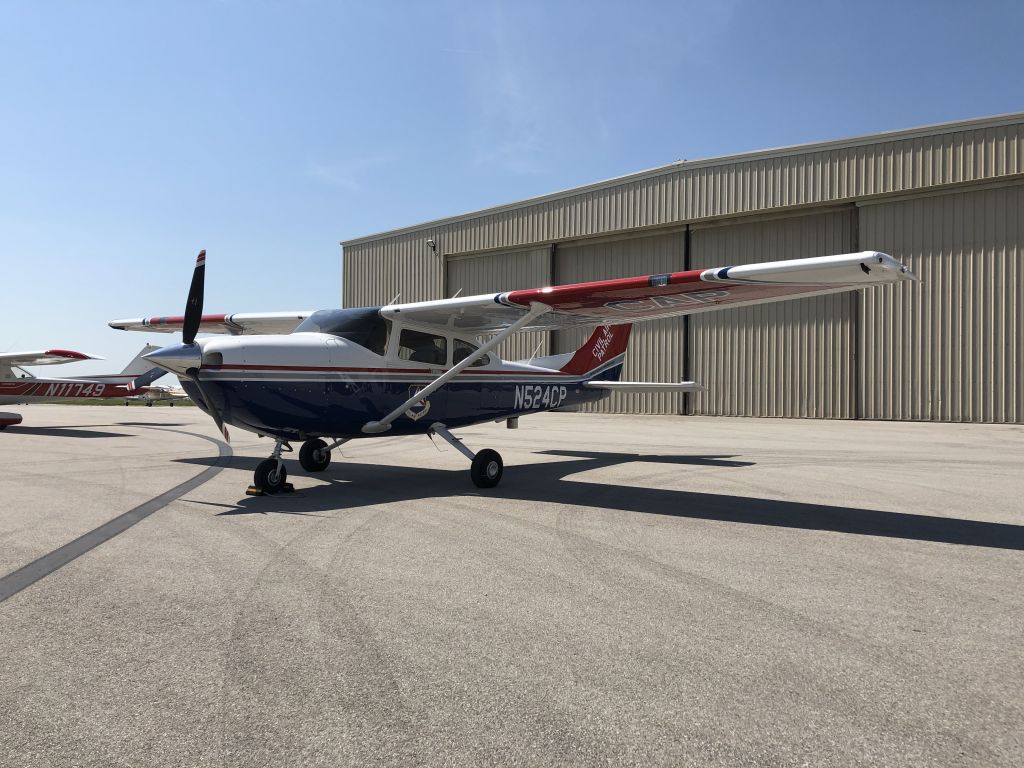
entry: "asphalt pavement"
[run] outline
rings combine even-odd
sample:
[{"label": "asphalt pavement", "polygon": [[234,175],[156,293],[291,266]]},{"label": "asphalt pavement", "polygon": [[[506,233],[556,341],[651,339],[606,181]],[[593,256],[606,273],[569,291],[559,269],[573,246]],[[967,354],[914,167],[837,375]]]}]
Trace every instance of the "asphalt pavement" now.
[{"label": "asphalt pavement", "polygon": [[518,431],[494,424],[459,431],[470,449],[495,448],[506,458],[505,477],[494,491],[476,490],[463,455],[423,438],[373,438],[344,445],[325,474],[308,476],[289,460],[294,494],[257,498],[243,494],[270,443],[234,430],[231,452],[217,444],[214,424],[196,408],[161,409],[43,405],[18,407],[25,422],[0,433],[5,465],[0,487],[0,766],[670,765],[675,766],[1019,766],[1024,763],[1024,476],[1023,426],[543,414],[522,419]]}]

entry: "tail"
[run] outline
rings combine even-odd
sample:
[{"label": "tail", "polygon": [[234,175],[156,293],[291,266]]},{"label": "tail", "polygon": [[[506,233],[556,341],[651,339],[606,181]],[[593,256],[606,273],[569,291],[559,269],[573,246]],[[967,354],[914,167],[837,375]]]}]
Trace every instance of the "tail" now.
[{"label": "tail", "polygon": [[119,376],[124,376],[137,377],[148,372],[153,368],[153,364],[142,357],[161,348],[157,346],[148,344],[128,363]]},{"label": "tail", "polygon": [[573,375],[585,375],[593,372],[597,377],[607,371],[611,379],[617,380],[621,374],[622,358],[626,351],[633,324],[620,324],[622,325],[600,326],[596,328],[586,343],[576,351],[568,361],[560,369],[562,373]]}]

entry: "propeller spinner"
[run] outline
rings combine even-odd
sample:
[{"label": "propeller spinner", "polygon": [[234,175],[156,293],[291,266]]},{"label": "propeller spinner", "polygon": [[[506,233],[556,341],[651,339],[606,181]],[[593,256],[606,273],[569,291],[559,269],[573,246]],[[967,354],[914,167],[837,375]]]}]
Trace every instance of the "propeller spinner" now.
[{"label": "propeller spinner", "polygon": [[201,322],[204,297],[205,267],[206,253],[204,248],[198,255],[188,295],[183,323],[183,344],[166,347],[144,356],[146,359],[163,368],[176,374],[185,376],[195,383],[201,394],[207,409],[226,441],[230,442],[230,437],[221,415],[200,378],[199,373],[202,363],[202,349],[195,341]]}]

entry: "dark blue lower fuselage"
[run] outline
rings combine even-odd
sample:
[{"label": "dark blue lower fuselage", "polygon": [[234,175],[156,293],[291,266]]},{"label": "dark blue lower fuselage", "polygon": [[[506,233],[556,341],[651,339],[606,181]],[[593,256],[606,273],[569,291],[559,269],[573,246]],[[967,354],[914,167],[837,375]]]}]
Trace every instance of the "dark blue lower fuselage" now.
[{"label": "dark blue lower fuselage", "polygon": [[[368,437],[361,430],[365,424],[382,418],[431,381],[428,376],[421,381],[350,381],[346,380],[294,381],[220,378],[204,379],[203,386],[226,423],[247,430],[284,439],[305,439],[315,437]],[[608,396],[608,390],[587,388],[581,377],[554,376],[519,381],[454,380],[427,397],[427,404],[407,411],[393,422],[387,435],[424,434],[437,421],[454,428],[596,401]],[[199,408],[210,412],[195,382],[183,378],[182,386]],[[620,363],[587,380],[618,380],[622,367]]]}]

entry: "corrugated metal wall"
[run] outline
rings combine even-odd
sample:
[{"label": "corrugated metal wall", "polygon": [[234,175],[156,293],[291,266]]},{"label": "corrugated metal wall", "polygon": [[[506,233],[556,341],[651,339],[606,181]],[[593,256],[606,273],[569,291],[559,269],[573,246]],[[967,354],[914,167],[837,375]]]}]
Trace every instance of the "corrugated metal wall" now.
[{"label": "corrugated metal wall", "polygon": [[[855,295],[848,293],[748,307],[692,316],[690,322],[691,377],[706,387],[706,391],[692,396],[692,414],[848,418],[855,415]],[[692,229],[691,236],[691,268],[702,269],[756,262],[844,253],[854,250],[855,210],[852,206],[844,210],[776,220]]]},{"label": "corrugated metal wall", "polygon": [[857,139],[678,164],[533,200],[345,242],[345,248],[368,245],[382,256],[393,240],[400,244],[407,236],[434,237],[449,255],[503,248],[509,249],[631,230],[789,207],[827,204],[867,197],[992,179],[1024,173],[1024,115],[1012,115],[996,119],[971,121]]},{"label": "corrugated metal wall", "polygon": [[[552,285],[552,275],[551,246],[520,251],[449,259],[446,268],[446,295],[451,298],[460,291],[462,296],[541,287]],[[511,360],[527,359],[536,353],[540,356],[549,354],[549,334],[545,332],[518,333],[499,346],[498,353],[502,359]]]},{"label": "corrugated metal wall", "polygon": [[[465,284],[464,292],[484,292],[683,269],[683,229],[690,224],[692,268],[875,248],[905,259],[925,283],[697,316],[690,320],[690,376],[709,387],[709,392],[691,398],[692,413],[1024,422],[1024,330],[1024,255],[1021,232],[1024,206],[1024,113],[842,141],[674,165],[544,197],[343,243],[343,306],[383,304],[400,292],[402,302],[443,297]],[[678,380],[683,374],[685,342],[680,319],[637,326],[624,376],[641,380]],[[651,413],[679,413],[679,395],[615,395],[594,410]],[[556,242],[552,281],[526,254],[544,252]],[[566,351],[582,342],[582,330],[553,338],[554,351]],[[528,357],[537,343],[523,338],[502,352],[507,357]]]},{"label": "corrugated metal wall", "polygon": [[444,289],[444,259],[442,255],[431,250],[426,242],[432,235],[430,231],[393,238],[378,244],[345,247],[343,257],[342,306],[349,307],[383,305],[400,295],[400,303],[442,298]]},{"label": "corrugated metal wall", "polygon": [[861,338],[861,415],[866,418],[996,422],[1024,422],[1024,185],[926,197],[863,206],[860,211],[860,242],[900,258],[923,280],[920,284],[865,292],[863,308],[864,328]]},{"label": "corrugated metal wall", "polygon": [[[590,245],[558,248],[555,253],[555,283],[562,284],[677,271],[684,269],[684,237],[682,233],[634,238]],[[626,357],[623,380],[644,381],[678,381],[682,378],[685,350],[685,338],[681,317],[637,324],[634,328]],[[615,393],[609,398],[594,404],[583,406],[583,410],[598,412],[662,413],[680,413],[682,406],[680,394],[663,393]],[[593,329],[571,329],[555,332],[555,348],[558,353],[576,350],[586,339]]]}]

